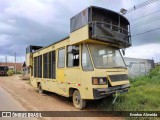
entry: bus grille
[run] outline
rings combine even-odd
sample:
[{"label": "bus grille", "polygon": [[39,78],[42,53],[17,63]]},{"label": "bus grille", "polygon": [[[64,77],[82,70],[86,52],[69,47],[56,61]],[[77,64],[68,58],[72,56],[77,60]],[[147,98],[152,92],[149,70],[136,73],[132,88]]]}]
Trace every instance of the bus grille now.
[{"label": "bus grille", "polygon": [[124,74],[121,74],[117,75],[109,75],[109,77],[111,81],[112,82],[116,82],[121,81],[128,80],[128,75]]}]

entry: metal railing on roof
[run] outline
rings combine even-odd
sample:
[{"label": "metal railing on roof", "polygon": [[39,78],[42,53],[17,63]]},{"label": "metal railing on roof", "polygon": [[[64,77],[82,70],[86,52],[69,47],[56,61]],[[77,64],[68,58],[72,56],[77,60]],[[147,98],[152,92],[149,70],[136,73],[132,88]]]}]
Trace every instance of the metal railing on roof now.
[{"label": "metal railing on roof", "polygon": [[108,23],[104,22],[94,21],[95,22],[91,22],[90,25],[92,28],[92,30],[90,34],[92,38],[96,39],[105,40],[107,41],[108,40],[111,42],[119,42],[119,43],[121,42],[126,45],[126,47],[132,46],[131,45],[131,41],[130,36],[131,38],[130,32],[126,29],[122,27],[118,26]]}]

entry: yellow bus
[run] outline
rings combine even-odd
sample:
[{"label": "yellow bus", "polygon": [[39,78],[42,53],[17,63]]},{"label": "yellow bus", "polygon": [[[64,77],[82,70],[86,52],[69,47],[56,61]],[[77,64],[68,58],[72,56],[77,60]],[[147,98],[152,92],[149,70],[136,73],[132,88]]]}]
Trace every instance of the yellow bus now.
[{"label": "yellow bus", "polygon": [[26,62],[30,72],[30,76],[31,84],[35,87],[39,89],[39,93],[43,93],[45,91],[49,91],[67,97],[72,97],[74,106],[79,109],[85,108],[87,100],[93,100],[100,99],[118,92],[123,93],[127,92],[130,86],[127,69],[120,50],[124,49],[131,46],[130,29],[130,23],[125,17],[120,14],[110,10],[94,6],[90,6],[70,19],[70,35],[67,37],[46,47],[36,46],[30,45],[26,50]]}]

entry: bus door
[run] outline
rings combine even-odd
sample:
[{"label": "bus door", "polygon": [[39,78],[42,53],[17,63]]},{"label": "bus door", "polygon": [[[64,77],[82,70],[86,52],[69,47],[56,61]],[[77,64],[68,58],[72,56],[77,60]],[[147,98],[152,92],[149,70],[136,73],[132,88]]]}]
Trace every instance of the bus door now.
[{"label": "bus door", "polygon": [[80,85],[81,76],[80,67],[79,68],[80,64],[80,56],[79,47],[80,49],[79,45],[74,45],[72,46],[67,46],[67,50],[66,48],[67,51],[66,60],[67,58],[66,63],[66,68],[67,68],[65,72],[66,76],[66,80],[68,84],[73,84],[72,86]]},{"label": "bus door", "polygon": [[66,90],[66,78],[65,69],[66,71],[65,64],[65,54],[66,52],[65,47],[60,49],[59,49],[57,53],[58,53],[57,66],[57,74],[56,78],[57,82],[57,86],[56,86],[58,91],[56,92],[58,93],[65,96],[67,95]]}]

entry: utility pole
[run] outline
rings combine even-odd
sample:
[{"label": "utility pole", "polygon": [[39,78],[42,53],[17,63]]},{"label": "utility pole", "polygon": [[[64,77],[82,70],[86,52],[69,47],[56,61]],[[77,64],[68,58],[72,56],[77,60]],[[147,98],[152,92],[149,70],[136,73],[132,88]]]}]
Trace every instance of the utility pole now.
[{"label": "utility pole", "polygon": [[16,52],[15,54],[15,75],[16,73]]},{"label": "utility pole", "polygon": [[5,57],[6,65],[7,67],[7,56]]}]

